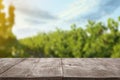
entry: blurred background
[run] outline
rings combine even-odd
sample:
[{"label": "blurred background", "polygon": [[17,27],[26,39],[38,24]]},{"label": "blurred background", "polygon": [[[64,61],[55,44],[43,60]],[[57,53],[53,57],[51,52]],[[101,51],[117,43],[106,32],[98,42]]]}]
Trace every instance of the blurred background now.
[{"label": "blurred background", "polygon": [[119,26],[120,20],[120,0],[66,0],[34,0],[0,0],[0,57],[62,57],[83,58],[99,58],[97,57],[103,58],[107,57],[108,58],[116,58],[120,57],[120,30]]}]

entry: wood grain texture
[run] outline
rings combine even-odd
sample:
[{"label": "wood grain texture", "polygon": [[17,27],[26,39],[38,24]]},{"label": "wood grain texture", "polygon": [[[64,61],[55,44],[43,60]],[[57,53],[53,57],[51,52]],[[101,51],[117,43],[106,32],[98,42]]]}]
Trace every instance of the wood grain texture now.
[{"label": "wood grain texture", "polygon": [[63,59],[62,61],[63,65],[63,69],[64,77],[68,77],[69,79],[69,77],[78,78],[119,78],[120,80],[120,59]]},{"label": "wood grain texture", "polygon": [[93,58],[94,59],[89,59],[69,58],[62,58],[64,59],[58,58],[36,58],[18,59],[6,59],[0,58],[0,80],[120,80],[120,59],[99,59]]},{"label": "wood grain texture", "polygon": [[48,58],[44,59],[40,59],[39,63],[38,64],[40,65],[35,65],[37,66],[33,69],[34,73],[33,71],[34,74],[32,74],[36,77],[62,77],[62,69],[61,65],[62,67],[61,63],[61,59],[51,59],[53,58],[49,59],[51,58],[47,59]]},{"label": "wood grain texture", "polygon": [[0,74],[4,73],[6,71],[12,67],[23,61],[25,59],[16,58],[18,59],[6,58],[8,59],[2,58],[0,58]]},{"label": "wood grain texture", "polygon": [[61,77],[62,73],[61,67],[59,66],[61,66],[60,63],[61,63],[60,59],[35,59],[29,58],[31,59],[28,59],[24,61],[17,65],[16,65],[4,73],[0,75],[0,77],[13,77],[11,78],[16,77],[31,78],[38,77]]}]

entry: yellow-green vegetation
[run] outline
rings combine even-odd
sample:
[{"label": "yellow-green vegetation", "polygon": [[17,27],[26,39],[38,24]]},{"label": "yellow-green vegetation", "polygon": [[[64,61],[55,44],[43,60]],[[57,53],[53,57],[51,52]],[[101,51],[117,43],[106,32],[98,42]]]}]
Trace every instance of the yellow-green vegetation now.
[{"label": "yellow-green vegetation", "polygon": [[107,22],[107,25],[103,24],[102,22],[98,22],[96,23],[92,21],[88,21],[88,24],[84,27],[86,27],[86,29],[80,28],[82,27],[77,28],[75,24],[72,25],[70,31],[66,31],[64,30],[58,29],[54,32],[45,33],[41,33],[36,36],[33,37],[20,40],[21,44],[25,44],[23,45],[27,46],[26,51],[27,52],[33,56],[36,57],[64,57],[81,58],[115,58],[119,58],[120,56],[120,33],[119,28],[120,16],[119,19],[116,21],[110,18]]},{"label": "yellow-green vegetation", "polygon": [[18,42],[15,36],[12,32],[12,30],[15,20],[14,21],[15,16],[14,13],[15,7],[12,5],[9,6],[8,13],[8,15],[10,16],[6,17],[6,13],[2,10],[4,10],[4,5],[2,4],[3,0],[0,0],[0,57],[18,57],[16,56],[22,57],[22,54],[24,53],[20,53],[23,51],[19,49],[21,48],[17,48],[22,46],[18,43]]},{"label": "yellow-green vegetation", "polygon": [[12,32],[12,29],[15,22],[14,17],[15,19],[14,11],[15,9],[13,5],[10,5],[8,11],[9,16],[7,18],[6,15],[7,13],[4,12],[4,5],[2,4],[2,0],[0,0],[0,57],[54,57],[63,58],[63,57],[80,58],[120,58],[120,32],[119,28],[120,20],[120,16],[117,21],[114,20],[110,18],[107,22],[107,25],[103,24],[102,22],[98,22],[88,21],[88,24],[85,26],[83,26],[87,28],[84,29],[80,27],[77,27],[74,23],[71,27],[71,30],[65,30],[57,29],[56,31],[47,33],[41,33],[36,36],[28,38],[23,39],[18,41],[15,36]]}]

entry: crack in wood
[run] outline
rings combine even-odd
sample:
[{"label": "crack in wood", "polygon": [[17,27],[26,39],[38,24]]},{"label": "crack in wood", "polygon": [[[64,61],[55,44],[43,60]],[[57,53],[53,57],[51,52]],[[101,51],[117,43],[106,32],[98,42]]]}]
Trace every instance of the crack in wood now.
[{"label": "crack in wood", "polygon": [[[22,59],[22,60],[15,63],[15,61],[10,62],[15,64],[6,69],[6,67],[2,74],[0,74],[0,80],[32,80],[120,80],[120,63],[119,65],[120,59],[68,59],[63,58],[55,59],[51,58],[53,59],[36,58],[38,59],[30,58],[31,59],[27,58],[29,59]],[[13,77],[11,78],[9,79],[9,77]],[[4,64],[4,60],[3,63],[1,64]],[[14,60],[16,60],[15,58]],[[5,62],[7,62],[6,60]]]},{"label": "crack in wood", "polygon": [[16,65],[17,65],[26,60],[25,58],[23,59],[22,59],[19,61],[17,62],[16,60],[16,63],[12,65],[5,70],[0,73],[0,75],[1,75],[6,72],[10,69]]},{"label": "crack in wood", "polygon": [[64,77],[64,73],[63,62],[61,57],[61,65],[62,73],[62,77]]}]

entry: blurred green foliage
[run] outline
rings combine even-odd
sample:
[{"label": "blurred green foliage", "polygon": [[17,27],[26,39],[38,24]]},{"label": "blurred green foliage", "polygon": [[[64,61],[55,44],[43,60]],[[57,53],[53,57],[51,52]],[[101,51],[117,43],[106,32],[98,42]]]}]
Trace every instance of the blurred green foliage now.
[{"label": "blurred green foliage", "polygon": [[20,40],[20,43],[26,46],[27,46],[26,52],[27,52],[33,56],[34,57],[56,57],[61,58],[65,57],[70,58],[68,57],[75,58],[119,58],[120,56],[120,35],[119,26],[120,18],[116,21],[110,18],[107,22],[107,25],[106,25],[101,22],[88,21],[88,24],[84,27],[87,27],[84,29],[80,27],[78,29],[77,26],[75,24],[71,25],[71,29],[70,31],[58,29],[54,32],[45,33],[41,33],[36,36],[33,37]]},{"label": "blurred green foliage", "polygon": [[119,32],[120,16],[117,21],[114,20],[110,18],[107,22],[107,25],[106,25],[101,22],[97,22],[91,21],[89,20],[87,25],[85,26],[86,28],[84,29],[80,27],[77,27],[75,24],[71,25],[71,30],[65,30],[57,29],[56,31],[47,33],[40,33],[36,36],[19,40],[18,41],[12,32],[12,29],[15,21],[14,20],[15,17],[14,12],[15,9],[13,5],[9,6],[8,13],[9,14],[8,18],[6,18],[6,14],[7,13],[3,12],[4,6],[2,3],[2,0],[0,0],[0,57],[19,57],[23,58],[24,57],[36,57],[34,58],[41,57],[50,57],[65,58],[63,57],[70,58],[120,58],[120,30]]},{"label": "blurred green foliage", "polygon": [[10,16],[6,17],[6,13],[4,12],[4,8],[5,8],[3,4],[2,5],[3,0],[0,0],[0,57],[25,57],[26,55],[24,52],[23,47],[18,41],[15,36],[12,32],[12,29],[15,21],[14,20],[15,17],[14,12],[15,9],[13,5],[10,5],[8,11],[8,15]]}]

